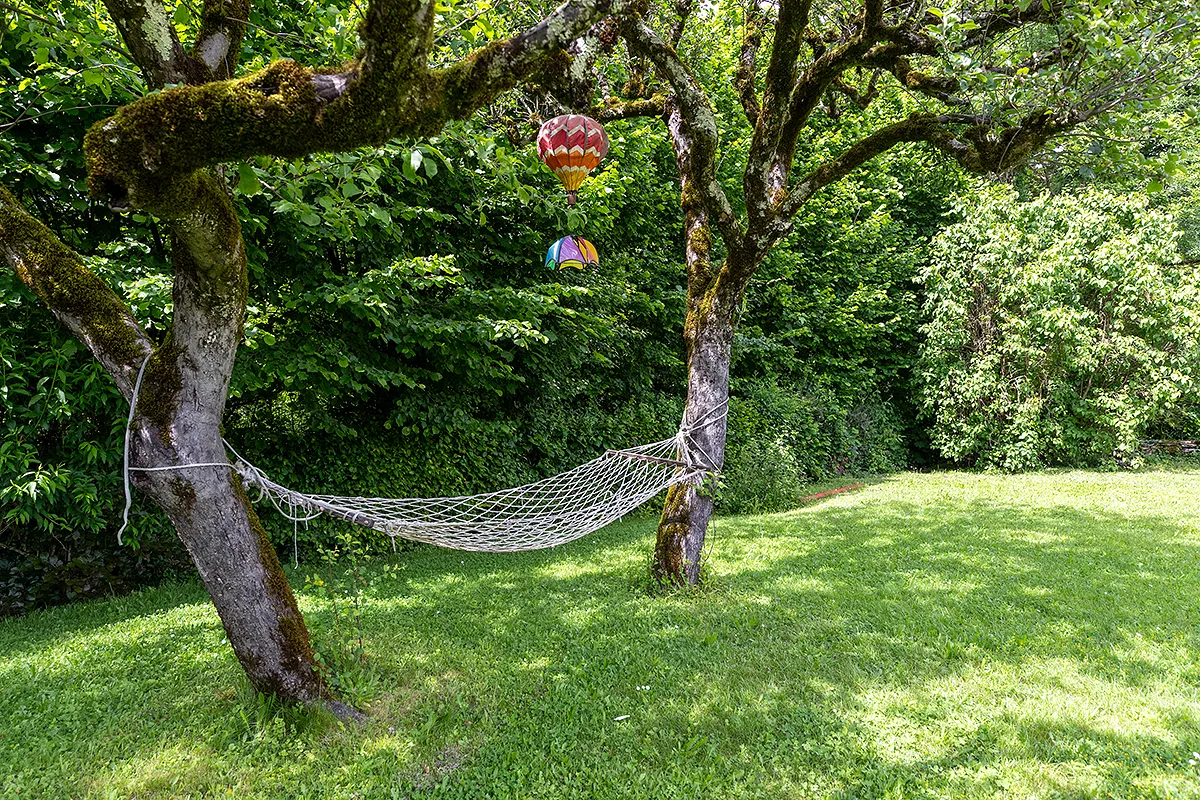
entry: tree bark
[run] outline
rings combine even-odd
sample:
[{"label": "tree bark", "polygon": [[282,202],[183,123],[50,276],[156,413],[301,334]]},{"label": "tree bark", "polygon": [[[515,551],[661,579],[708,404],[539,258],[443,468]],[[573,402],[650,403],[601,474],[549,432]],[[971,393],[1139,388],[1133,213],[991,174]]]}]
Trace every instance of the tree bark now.
[{"label": "tree bark", "polygon": [[[198,178],[188,214],[171,221],[175,313],[170,335],[146,363],[131,429],[131,467],[156,467],[228,463],[219,428],[245,312],[247,275],[240,226],[228,199],[210,175]],[[181,469],[133,472],[134,483],[164,509],[197,567],[239,661],[255,690],[295,702],[323,702],[345,719],[357,713],[334,700],[318,669],[307,631],[276,554],[256,516],[233,469],[223,466],[185,467]],[[43,225],[26,213],[11,194],[0,188],[0,255],[102,363],[128,401],[133,401],[134,378],[153,347],[125,304]]]},{"label": "tree bark", "polygon": [[[227,463],[220,428],[238,345],[243,333],[247,293],[246,258],[240,223],[226,193],[212,176],[201,172],[194,180],[188,211],[169,221],[172,237],[174,317],[170,335],[149,362],[135,411],[132,462],[141,466]],[[233,649],[254,689],[293,702],[332,701],[332,695],[320,674],[306,628],[275,551],[262,528],[237,475],[228,467],[197,466],[178,470],[139,473],[138,484],[166,511],[191,557],[216,608]]]},{"label": "tree bark", "polygon": [[[735,311],[757,259],[741,247],[730,247],[726,258],[715,270],[712,263],[712,230],[709,207],[704,198],[721,191],[713,188],[712,146],[697,129],[706,126],[689,121],[681,102],[675,97],[667,102],[664,118],[676,157],[685,221],[685,256],[688,280],[687,314],[684,331],[688,376],[683,424],[689,461],[705,465],[712,472],[719,471],[723,463],[726,438],[730,359]],[[702,548],[713,507],[711,497],[705,494],[702,481],[677,485],[669,490],[657,531],[651,576],[660,585],[697,585],[700,581]],[[725,206],[718,204],[717,226],[728,244],[739,233],[721,219]]]},{"label": "tree bark", "polygon": [[[193,560],[221,620],[228,640],[255,691],[293,702],[326,704],[343,718],[354,713],[334,699],[317,667],[308,633],[276,553],[251,506],[237,475],[230,468],[194,467],[181,470],[143,473],[138,485],[165,511]],[[157,447],[150,424],[143,423],[137,432],[137,458],[153,463],[190,462],[219,462],[225,460],[219,438],[208,419],[189,419],[191,413],[183,413],[175,432],[175,448]]]},{"label": "tree bark", "polygon": [[[732,316],[721,311],[704,307],[689,311],[686,325],[688,378],[684,418],[689,460],[703,464],[716,472],[724,461],[727,427],[726,411],[729,395],[729,366],[733,333]],[[651,574],[657,583],[665,585],[697,585],[701,577],[701,558],[707,527],[712,514],[713,502],[700,482],[674,485],[669,490],[657,531]]]}]

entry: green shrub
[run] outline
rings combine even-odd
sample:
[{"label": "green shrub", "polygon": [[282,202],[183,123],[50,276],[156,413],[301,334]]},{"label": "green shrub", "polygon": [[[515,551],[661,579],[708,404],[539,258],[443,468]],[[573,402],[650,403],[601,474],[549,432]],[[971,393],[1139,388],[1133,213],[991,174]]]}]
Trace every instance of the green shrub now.
[{"label": "green shrub", "polygon": [[30,608],[124,591],[153,582],[186,564],[186,557],[160,513],[146,513],[149,503],[136,505],[125,547],[118,547],[115,534],[124,505],[121,476],[121,458],[127,405],[99,364],[46,313],[10,270],[0,270],[0,616],[23,612]]},{"label": "green shrub", "polygon": [[875,396],[860,397],[851,402],[842,401],[827,386],[787,387],[766,381],[743,381],[738,384],[739,393],[731,404],[728,448],[721,488],[717,498],[720,509],[733,513],[749,513],[782,509],[793,505],[804,494],[809,483],[841,475],[876,473],[904,467],[907,452],[901,433],[901,420],[893,408]]},{"label": "green shrub", "polygon": [[1118,452],[1132,453],[1142,433],[1195,400],[1194,385],[1200,365],[1200,276],[1194,266],[1181,263],[1176,248],[1177,232],[1171,216],[1150,206],[1147,198],[1092,191],[1076,196],[1045,196],[1022,204],[1011,191],[995,187],[960,202],[955,210],[959,220],[936,238],[933,261],[924,274],[928,322],[920,359],[924,409],[932,419],[932,441],[946,457],[962,463],[1017,471],[1049,465],[1096,463]]}]

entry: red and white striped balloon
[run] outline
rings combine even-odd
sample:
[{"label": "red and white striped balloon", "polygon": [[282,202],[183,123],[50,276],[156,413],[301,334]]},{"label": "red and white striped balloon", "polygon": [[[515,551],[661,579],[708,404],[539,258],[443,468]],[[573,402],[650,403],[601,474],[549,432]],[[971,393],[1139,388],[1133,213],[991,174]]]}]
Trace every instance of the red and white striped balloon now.
[{"label": "red and white striped balloon", "polygon": [[580,115],[563,115],[548,120],[541,126],[538,136],[538,152],[541,159],[559,178],[568,192],[568,205],[574,205],[577,191],[584,179],[601,161],[609,150],[609,139],[601,124],[593,119]]}]

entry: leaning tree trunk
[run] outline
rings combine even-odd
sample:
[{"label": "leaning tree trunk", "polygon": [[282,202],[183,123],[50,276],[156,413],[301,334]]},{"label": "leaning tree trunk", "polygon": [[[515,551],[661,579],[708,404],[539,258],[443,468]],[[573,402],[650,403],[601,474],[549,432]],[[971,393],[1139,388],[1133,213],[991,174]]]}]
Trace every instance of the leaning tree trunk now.
[{"label": "leaning tree trunk", "polygon": [[134,482],[165,511],[195,563],[237,657],[253,687],[260,692],[299,702],[323,701],[343,717],[355,713],[333,700],[318,669],[307,631],[280,564],[225,454],[219,429],[246,307],[246,266],[240,226],[229,199],[209,175],[197,176],[179,214],[171,220],[174,271],[172,330],[164,343],[155,349],[124,303],[81,260],[42,224],[26,213],[11,194],[0,188],[0,255],[106,368],[127,400],[132,398],[137,373],[145,366],[132,425],[130,461],[134,467],[185,467],[163,471],[133,471]]},{"label": "leaning tree trunk", "polygon": [[[142,467],[228,463],[220,429],[238,344],[243,334],[247,292],[246,258],[240,223],[225,192],[210,175],[200,173],[178,215],[171,218],[174,316],[170,335],[148,364],[136,405],[132,461]],[[138,473],[138,484],[166,511],[195,564],[215,606],[234,652],[255,690],[299,703],[332,699],[318,670],[308,633],[275,551],[256,517],[238,477],[229,466],[198,466],[175,470]]]}]

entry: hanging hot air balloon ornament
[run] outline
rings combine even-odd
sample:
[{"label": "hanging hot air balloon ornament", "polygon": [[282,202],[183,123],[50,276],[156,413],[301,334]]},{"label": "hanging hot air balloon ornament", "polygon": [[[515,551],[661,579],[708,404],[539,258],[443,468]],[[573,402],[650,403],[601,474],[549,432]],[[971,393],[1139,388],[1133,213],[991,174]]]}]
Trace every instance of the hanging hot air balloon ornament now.
[{"label": "hanging hot air balloon ornament", "polygon": [[539,157],[558,177],[567,191],[569,207],[576,203],[578,189],[588,174],[597,166],[609,150],[609,138],[600,123],[588,117],[574,114],[555,117],[545,122],[540,128],[537,141]]},{"label": "hanging hot air balloon ornament", "polygon": [[567,236],[555,242],[549,249],[546,256],[545,264],[547,268],[560,270],[569,267],[582,270],[586,266],[595,266],[599,264],[598,254],[594,245],[581,237],[575,236]]}]

